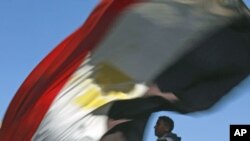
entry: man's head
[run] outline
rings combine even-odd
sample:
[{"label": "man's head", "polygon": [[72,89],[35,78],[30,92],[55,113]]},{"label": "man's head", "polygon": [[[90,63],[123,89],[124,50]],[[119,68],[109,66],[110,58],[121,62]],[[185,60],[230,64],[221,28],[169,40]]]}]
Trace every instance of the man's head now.
[{"label": "man's head", "polygon": [[163,116],[159,117],[154,128],[155,128],[155,134],[157,137],[161,137],[166,134],[171,132],[172,131],[174,127],[174,123],[172,119],[166,116]]}]

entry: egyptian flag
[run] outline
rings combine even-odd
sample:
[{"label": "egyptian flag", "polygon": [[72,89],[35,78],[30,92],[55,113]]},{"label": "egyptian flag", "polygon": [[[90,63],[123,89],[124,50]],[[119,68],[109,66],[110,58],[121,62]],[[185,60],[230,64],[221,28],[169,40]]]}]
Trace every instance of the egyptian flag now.
[{"label": "egyptian flag", "polygon": [[[26,141],[31,140],[40,141],[56,141],[67,140],[96,141],[104,138],[116,132],[120,132],[124,135],[124,139],[130,141],[141,141],[147,118],[153,111],[168,110],[184,113],[208,109],[213,105],[235,86],[248,76],[250,71],[250,25],[249,12],[241,0],[236,0],[139,0],[102,0],[90,15],[85,24],[56,47],[30,74],[17,92],[8,109],[4,118],[0,134],[1,141]],[[150,84],[156,84],[162,92],[173,92],[179,100],[173,103],[159,96],[143,97]],[[118,125],[109,130],[106,123],[110,119],[129,119],[129,121]]]}]

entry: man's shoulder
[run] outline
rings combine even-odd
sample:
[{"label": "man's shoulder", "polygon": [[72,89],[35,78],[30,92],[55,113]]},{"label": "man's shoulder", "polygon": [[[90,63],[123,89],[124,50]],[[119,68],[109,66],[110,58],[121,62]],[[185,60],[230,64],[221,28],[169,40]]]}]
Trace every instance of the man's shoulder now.
[{"label": "man's shoulder", "polygon": [[168,135],[167,133],[166,139],[169,141],[181,141],[181,137],[177,136],[177,134],[173,133],[169,133]]},{"label": "man's shoulder", "polygon": [[157,139],[157,141],[181,141],[181,137],[177,136],[177,134],[173,133],[169,133],[167,134],[162,137]]}]

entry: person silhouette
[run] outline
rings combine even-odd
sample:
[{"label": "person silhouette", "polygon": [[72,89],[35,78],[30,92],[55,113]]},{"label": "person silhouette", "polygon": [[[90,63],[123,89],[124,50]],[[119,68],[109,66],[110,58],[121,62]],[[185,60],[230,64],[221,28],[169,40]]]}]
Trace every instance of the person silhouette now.
[{"label": "person silhouette", "polygon": [[174,122],[170,117],[166,116],[160,116],[158,119],[154,128],[155,128],[155,134],[157,137],[158,138],[157,141],[181,141],[181,138],[177,136],[178,135],[172,132],[172,131],[174,128]]}]

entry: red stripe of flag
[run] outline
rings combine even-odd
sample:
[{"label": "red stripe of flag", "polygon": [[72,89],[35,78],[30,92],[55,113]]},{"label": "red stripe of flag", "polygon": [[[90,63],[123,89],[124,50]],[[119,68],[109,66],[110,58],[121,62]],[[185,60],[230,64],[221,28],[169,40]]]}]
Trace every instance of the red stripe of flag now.
[{"label": "red stripe of flag", "polygon": [[113,23],[114,19],[127,7],[131,4],[139,1],[137,0],[102,0],[100,4],[96,7],[83,26],[67,38],[52,51],[32,72],[27,78],[17,92],[8,108],[4,118],[2,127],[0,130],[0,137],[2,141],[10,141],[31,140],[34,133],[43,119],[51,104],[70,76],[78,67],[82,62],[88,52],[97,46]]}]

